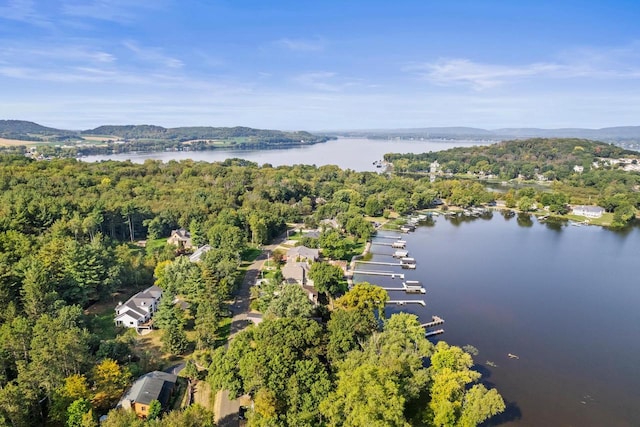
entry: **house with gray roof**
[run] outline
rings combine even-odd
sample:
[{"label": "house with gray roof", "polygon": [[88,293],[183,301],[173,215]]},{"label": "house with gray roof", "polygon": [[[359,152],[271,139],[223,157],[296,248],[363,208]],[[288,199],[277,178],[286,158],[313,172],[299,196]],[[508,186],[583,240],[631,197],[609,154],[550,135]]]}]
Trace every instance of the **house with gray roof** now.
[{"label": "house with gray roof", "polygon": [[169,373],[158,371],[154,371],[146,374],[137,379],[119,402],[118,407],[132,410],[140,417],[145,419],[148,415],[151,402],[155,400],[159,401],[163,409],[167,408],[171,396],[174,390],[177,380],[177,376]]},{"label": "house with gray roof", "polygon": [[135,294],[124,303],[119,303],[115,309],[116,315],[114,319],[116,326],[139,329],[151,327],[149,323],[154,312],[157,311],[159,302],[162,296],[162,289],[154,285],[141,292]]},{"label": "house with gray roof", "polygon": [[292,248],[287,251],[287,261],[303,261],[301,260],[317,261],[319,258],[319,250],[306,247],[307,246],[297,246]]},{"label": "house with gray roof", "polygon": [[589,218],[599,218],[605,213],[605,209],[599,206],[576,205],[572,207],[572,214],[582,216]]},{"label": "house with gray roof", "polygon": [[310,267],[307,262],[288,262],[282,267],[281,271],[285,282],[289,284],[295,284],[313,286],[313,281],[308,278],[308,274]]}]

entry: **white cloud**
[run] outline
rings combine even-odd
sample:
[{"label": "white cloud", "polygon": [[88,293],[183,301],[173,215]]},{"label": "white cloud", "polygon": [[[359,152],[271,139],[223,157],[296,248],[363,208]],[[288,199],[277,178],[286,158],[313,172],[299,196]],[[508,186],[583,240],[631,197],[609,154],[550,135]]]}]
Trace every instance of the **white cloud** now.
[{"label": "white cloud", "polygon": [[406,71],[413,71],[426,80],[439,85],[466,84],[478,90],[490,88],[518,79],[536,76],[549,75],[556,73],[565,73],[567,70],[565,66],[551,63],[536,63],[519,66],[513,66],[477,63],[466,59],[442,59],[436,62],[410,66],[405,68]]},{"label": "white cloud", "polygon": [[32,0],[9,0],[5,6],[0,6],[0,19],[12,20],[22,22],[40,27],[53,28],[51,20],[37,10],[35,2]]},{"label": "white cloud", "polygon": [[86,18],[103,21],[115,22],[121,24],[129,24],[135,21],[141,10],[143,14],[150,9],[156,9],[162,7],[164,0],[139,0],[135,1],[127,0],[64,0],[61,6],[61,12],[65,15],[76,18]]},{"label": "white cloud", "polygon": [[160,48],[144,47],[138,46],[138,44],[132,41],[124,41],[122,44],[139,58],[144,61],[175,69],[184,67],[184,63],[180,60],[164,54]]},{"label": "white cloud", "polygon": [[462,58],[445,58],[432,62],[408,65],[403,71],[414,73],[425,80],[438,85],[467,85],[477,90],[483,90],[518,81],[537,78],[554,79],[580,78],[601,79],[635,79],[640,78],[640,68],[638,50],[631,47],[606,50],[600,49],[576,49],[570,52],[564,52],[562,61],[539,62],[519,65],[482,63]]},{"label": "white cloud", "polygon": [[316,52],[324,50],[325,44],[322,39],[300,39],[282,38],[274,43],[279,46],[287,49],[292,51],[303,52]]},{"label": "white cloud", "polygon": [[342,92],[346,89],[355,87],[361,85],[361,81],[357,79],[353,79],[345,78],[334,72],[322,71],[318,71],[299,74],[293,78],[294,81],[303,86],[322,92]]}]

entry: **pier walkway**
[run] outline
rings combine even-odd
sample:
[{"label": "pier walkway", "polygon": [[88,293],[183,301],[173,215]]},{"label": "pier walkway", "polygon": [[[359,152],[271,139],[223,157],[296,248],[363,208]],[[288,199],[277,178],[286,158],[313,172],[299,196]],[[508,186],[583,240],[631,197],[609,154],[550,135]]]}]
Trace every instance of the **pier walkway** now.
[{"label": "pier walkway", "polygon": [[390,277],[393,279],[397,278],[404,279],[404,274],[400,273],[387,272],[381,271],[369,271],[355,270],[354,269],[353,274],[373,275]]},{"label": "pier walkway", "polygon": [[432,316],[432,321],[427,323],[421,324],[421,326],[425,328],[429,328],[434,326],[439,325],[444,323],[444,319],[441,318],[437,316]]},{"label": "pier walkway", "polygon": [[414,304],[418,304],[424,306],[422,307],[426,307],[426,302],[423,300],[390,300],[385,303],[387,304],[403,305]]}]

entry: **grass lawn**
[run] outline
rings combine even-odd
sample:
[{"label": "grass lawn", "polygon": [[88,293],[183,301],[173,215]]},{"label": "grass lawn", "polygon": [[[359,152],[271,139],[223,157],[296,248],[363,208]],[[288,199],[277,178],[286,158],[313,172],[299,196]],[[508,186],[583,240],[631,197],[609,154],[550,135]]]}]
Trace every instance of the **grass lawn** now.
[{"label": "grass lawn", "polygon": [[241,254],[241,260],[244,262],[253,262],[260,255],[261,251],[260,249],[256,248],[246,248]]},{"label": "grass lawn", "polygon": [[587,221],[588,224],[593,225],[606,226],[610,226],[613,221],[613,213],[606,212],[599,218],[588,218],[581,216],[573,215],[569,214],[562,217],[566,219],[578,222],[583,222]]},{"label": "grass lawn", "polygon": [[113,339],[118,335],[118,331],[114,324],[115,310],[118,300],[125,301],[130,295],[125,295],[117,299],[100,301],[90,306],[84,311],[85,319],[89,330],[94,334],[98,336],[100,340],[106,340]]},{"label": "grass lawn", "polygon": [[161,339],[162,335],[162,330],[155,330],[145,335],[135,335],[136,341],[134,347],[134,352],[138,354],[148,354],[151,360],[155,364],[159,365],[161,370],[182,362],[186,362],[188,354],[177,356],[175,356],[165,353],[162,348],[162,343]]},{"label": "grass lawn", "polygon": [[157,249],[164,247],[167,243],[167,238],[158,238],[160,239],[147,240],[146,245],[147,253],[150,253]]},{"label": "grass lawn", "polygon": [[198,381],[196,385],[194,396],[194,404],[198,404],[207,409],[213,410],[214,406],[215,397],[215,393],[212,393],[211,387],[209,385],[206,381]]}]

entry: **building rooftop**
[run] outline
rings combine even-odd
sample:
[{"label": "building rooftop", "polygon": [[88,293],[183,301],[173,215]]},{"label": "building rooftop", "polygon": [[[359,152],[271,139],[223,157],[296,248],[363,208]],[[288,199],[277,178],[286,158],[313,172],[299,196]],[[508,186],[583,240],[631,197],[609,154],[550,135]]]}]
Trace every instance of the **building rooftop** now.
[{"label": "building rooftop", "polygon": [[143,404],[149,404],[154,400],[158,400],[164,408],[168,403],[171,392],[177,380],[177,376],[175,375],[159,371],[153,371],[138,378],[122,399]]}]

